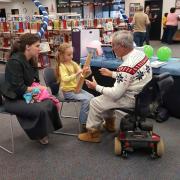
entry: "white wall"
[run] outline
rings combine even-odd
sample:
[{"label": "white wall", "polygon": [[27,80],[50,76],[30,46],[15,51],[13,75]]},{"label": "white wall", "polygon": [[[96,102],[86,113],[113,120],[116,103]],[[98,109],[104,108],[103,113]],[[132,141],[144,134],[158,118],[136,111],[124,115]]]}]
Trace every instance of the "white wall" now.
[{"label": "white wall", "polygon": [[[27,16],[31,16],[35,13],[33,12],[39,12],[38,8],[35,5],[32,1],[33,0],[13,0],[13,2],[9,3],[0,2],[0,8],[4,8],[6,9],[6,13],[7,17],[11,14],[11,9],[19,9],[19,14],[21,14]],[[43,6],[48,7],[49,13],[50,14],[51,14],[57,11],[56,4],[56,0],[39,0],[39,1]],[[27,13],[24,13],[23,9],[25,8],[27,9]]]},{"label": "white wall", "polygon": [[0,0],[0,2],[12,2],[12,0]]},{"label": "white wall", "polygon": [[169,13],[171,7],[175,7],[175,4],[176,0],[164,0],[163,5],[163,15],[165,12]]}]

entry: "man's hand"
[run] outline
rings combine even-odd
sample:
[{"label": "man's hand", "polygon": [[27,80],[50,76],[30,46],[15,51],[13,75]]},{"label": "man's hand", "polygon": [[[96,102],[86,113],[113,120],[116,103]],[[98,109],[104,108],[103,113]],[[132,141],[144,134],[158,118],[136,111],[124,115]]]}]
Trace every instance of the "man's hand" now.
[{"label": "man's hand", "polygon": [[85,80],[85,81],[88,88],[92,89],[96,89],[97,82],[96,81],[93,75],[92,80],[93,81]]},{"label": "man's hand", "polygon": [[99,69],[99,70],[101,74],[101,75],[109,77],[112,77],[112,71],[108,70],[110,69],[104,68],[103,68]]}]

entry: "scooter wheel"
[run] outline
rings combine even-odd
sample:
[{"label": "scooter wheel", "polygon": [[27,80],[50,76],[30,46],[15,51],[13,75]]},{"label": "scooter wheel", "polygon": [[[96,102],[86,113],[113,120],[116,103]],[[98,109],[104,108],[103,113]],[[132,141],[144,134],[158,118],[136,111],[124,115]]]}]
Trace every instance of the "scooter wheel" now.
[{"label": "scooter wheel", "polygon": [[116,137],[115,136],[114,143],[114,150],[115,154],[120,156],[122,153],[122,146],[120,140]]},{"label": "scooter wheel", "polygon": [[161,137],[160,140],[157,144],[157,152],[156,152],[158,157],[161,157],[164,153],[164,149],[165,149],[163,140]]}]

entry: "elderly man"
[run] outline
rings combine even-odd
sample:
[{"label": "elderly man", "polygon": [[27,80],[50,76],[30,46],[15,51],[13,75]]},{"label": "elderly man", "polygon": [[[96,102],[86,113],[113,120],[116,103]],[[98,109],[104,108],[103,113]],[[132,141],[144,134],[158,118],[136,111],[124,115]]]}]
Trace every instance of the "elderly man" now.
[{"label": "elderly man", "polygon": [[115,131],[115,120],[114,111],[111,109],[118,108],[134,108],[135,104],[135,95],[139,93],[146,84],[151,80],[152,76],[152,72],[148,58],[145,56],[144,52],[137,50],[133,48],[133,37],[131,32],[127,31],[118,31],[113,34],[112,42],[112,46],[114,51],[119,58],[123,60],[123,62],[118,68],[116,72],[111,71],[105,68],[100,68],[100,73],[105,76],[111,77],[116,79],[113,87],[104,87],[97,84],[94,77],[92,81],[85,80],[88,87],[97,91],[103,94],[92,99],[90,103],[90,108],[86,125],[87,131],[86,133],[82,133],[78,135],[79,140],[90,142],[101,142],[101,136],[100,127],[105,119],[105,127],[108,131],[113,132]]}]

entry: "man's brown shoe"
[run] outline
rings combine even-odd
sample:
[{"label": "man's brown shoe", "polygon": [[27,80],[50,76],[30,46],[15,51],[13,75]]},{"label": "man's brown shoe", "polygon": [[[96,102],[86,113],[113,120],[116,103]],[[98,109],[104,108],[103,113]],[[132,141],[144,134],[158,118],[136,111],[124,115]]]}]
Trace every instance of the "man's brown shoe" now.
[{"label": "man's brown shoe", "polygon": [[101,134],[99,130],[97,129],[87,129],[89,130],[85,133],[82,133],[78,135],[78,139],[82,141],[91,142],[95,143],[99,143],[101,140]]},{"label": "man's brown shoe", "polygon": [[105,119],[105,124],[104,122],[103,126],[108,132],[115,132],[116,131],[115,126],[115,118],[110,118],[112,119]]}]

